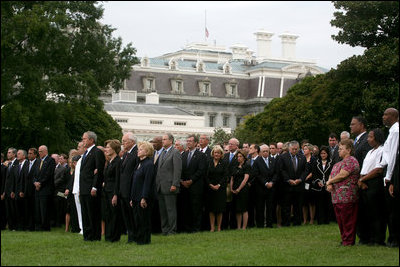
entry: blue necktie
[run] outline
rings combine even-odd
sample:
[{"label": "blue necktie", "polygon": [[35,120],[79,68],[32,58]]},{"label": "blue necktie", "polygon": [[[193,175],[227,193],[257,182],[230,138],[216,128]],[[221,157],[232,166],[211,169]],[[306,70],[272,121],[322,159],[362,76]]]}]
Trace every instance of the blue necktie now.
[{"label": "blue necktie", "polygon": [[254,161],[252,157],[251,160],[251,166],[253,166]]},{"label": "blue necktie", "polygon": [[234,156],[233,152],[232,154],[231,152],[230,155],[229,162],[231,162]]},{"label": "blue necktie", "polygon": [[190,163],[190,161],[192,157],[192,152],[190,151],[188,155],[187,162],[187,167]]},{"label": "blue necktie", "polygon": [[83,163],[87,154],[87,150],[86,150],[83,155],[82,158],[82,163]]},{"label": "blue necktie", "polygon": [[264,158],[264,160],[266,164],[267,168],[269,168],[269,165],[268,158]]},{"label": "blue necktie", "polygon": [[354,141],[354,145],[355,145],[357,141],[357,136]]}]

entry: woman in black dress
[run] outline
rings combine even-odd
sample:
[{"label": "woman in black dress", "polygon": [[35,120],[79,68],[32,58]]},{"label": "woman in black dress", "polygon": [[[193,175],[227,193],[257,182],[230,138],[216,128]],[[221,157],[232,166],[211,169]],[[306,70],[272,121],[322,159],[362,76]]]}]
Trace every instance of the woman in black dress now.
[{"label": "woman in black dress", "polygon": [[[237,225],[237,229],[241,229],[245,230],[247,226],[248,218],[248,213],[247,209],[248,205],[248,200],[249,188],[247,184],[251,167],[247,163],[246,165],[247,153],[243,150],[238,150],[237,155],[237,160],[239,164],[234,171],[230,181],[231,190],[233,194],[233,199],[236,215]],[[242,223],[242,218],[243,220],[243,226]]]},{"label": "woman in black dress", "polygon": [[105,154],[107,159],[109,159],[106,166],[104,170],[104,183],[105,205],[105,240],[111,242],[120,241],[121,231],[120,227],[121,215],[120,206],[118,202],[118,197],[117,197],[119,188],[121,160],[118,154],[121,148],[121,144],[119,140],[114,139],[105,141]]},{"label": "woman in black dress", "polygon": [[209,161],[209,164],[206,177],[206,183],[208,187],[207,194],[207,207],[209,211],[210,225],[210,231],[213,232],[215,231],[215,218],[217,218],[217,230],[221,232],[222,217],[226,207],[226,183],[228,176],[228,166],[227,162],[223,161],[223,150],[218,144],[212,148],[211,154],[212,160]]},{"label": "woman in black dress", "polygon": [[138,155],[139,161],[135,169],[131,190],[131,199],[130,204],[133,209],[134,220],[133,239],[138,245],[150,244],[151,240],[151,227],[152,223],[151,218],[153,204],[156,197],[156,191],[155,176],[153,160],[154,149],[152,144],[148,142],[140,142],[138,145]]},{"label": "woman in black dress", "polygon": [[316,212],[317,220],[318,224],[329,224],[333,207],[330,193],[325,189],[325,185],[328,180],[334,164],[330,158],[330,154],[329,147],[325,146],[321,146],[319,155],[317,160],[313,162],[312,167],[311,193],[314,193],[316,200]]}]

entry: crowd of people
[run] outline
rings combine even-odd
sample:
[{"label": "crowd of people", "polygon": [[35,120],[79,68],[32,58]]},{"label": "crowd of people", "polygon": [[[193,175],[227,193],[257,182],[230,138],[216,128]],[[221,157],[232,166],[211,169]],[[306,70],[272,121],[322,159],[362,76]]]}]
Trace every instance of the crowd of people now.
[{"label": "crowd of people", "polygon": [[[106,241],[113,242],[119,241],[122,234],[127,234],[128,243],[147,244],[151,242],[151,234],[173,235],[180,232],[217,231],[232,229],[287,227],[308,224],[327,224],[335,220],[340,228],[341,246],[355,245],[357,234],[360,244],[398,246],[399,238],[399,189],[398,185],[399,143],[398,110],[389,107],[383,114],[383,124],[390,129],[386,141],[382,129],[367,130],[367,121],[361,116],[354,116],[350,123],[350,132],[356,138],[350,140],[350,133],[344,130],[340,135],[340,139],[332,132],[328,138],[328,145],[314,146],[306,140],[263,144],[240,143],[235,137],[224,143],[209,147],[210,137],[204,134],[190,135],[184,140],[177,140],[169,133],[138,143],[132,131],[125,133],[121,141],[114,139],[107,140],[103,146],[96,145],[97,135],[90,131],[83,133],[81,142],[67,154],[49,154],[47,146],[42,145],[38,148],[20,149],[8,148],[6,161],[2,153],[1,184],[1,229],[39,231],[50,231],[51,227],[65,226],[65,232],[81,233],[85,241],[101,240],[103,234]],[[390,234],[386,240],[387,227]]]}]

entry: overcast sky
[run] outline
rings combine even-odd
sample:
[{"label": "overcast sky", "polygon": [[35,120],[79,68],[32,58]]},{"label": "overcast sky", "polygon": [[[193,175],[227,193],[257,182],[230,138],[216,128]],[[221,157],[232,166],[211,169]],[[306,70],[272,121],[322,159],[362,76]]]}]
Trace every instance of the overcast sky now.
[{"label": "overcast sky", "polygon": [[209,34],[208,42],[213,45],[215,41],[218,46],[225,46],[228,52],[233,44],[244,44],[257,54],[257,46],[254,34],[257,30],[262,29],[273,32],[271,53],[273,57],[281,57],[281,39],[277,36],[282,33],[287,32],[299,35],[296,46],[296,57],[300,59],[308,59],[315,60],[317,65],[328,69],[335,68],[340,62],[349,57],[362,54],[364,49],[360,47],[353,47],[333,41],[330,35],[338,33],[338,29],[330,25],[335,9],[331,1],[279,1],[275,2],[267,1],[231,1],[187,1],[183,2],[165,1],[132,1],[117,2],[111,1],[102,3],[105,10],[102,22],[116,28],[113,36],[122,38],[124,46],[130,42],[137,50],[137,57],[155,57],[182,49],[186,44],[194,42],[205,42],[205,21]]}]

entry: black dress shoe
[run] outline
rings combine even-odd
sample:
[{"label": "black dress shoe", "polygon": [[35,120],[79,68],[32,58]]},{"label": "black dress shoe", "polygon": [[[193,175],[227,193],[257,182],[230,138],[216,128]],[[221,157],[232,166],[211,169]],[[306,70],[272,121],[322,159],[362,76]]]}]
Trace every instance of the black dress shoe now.
[{"label": "black dress shoe", "polygon": [[370,243],[368,242],[363,240],[359,240],[358,244],[361,245],[367,245]]}]

